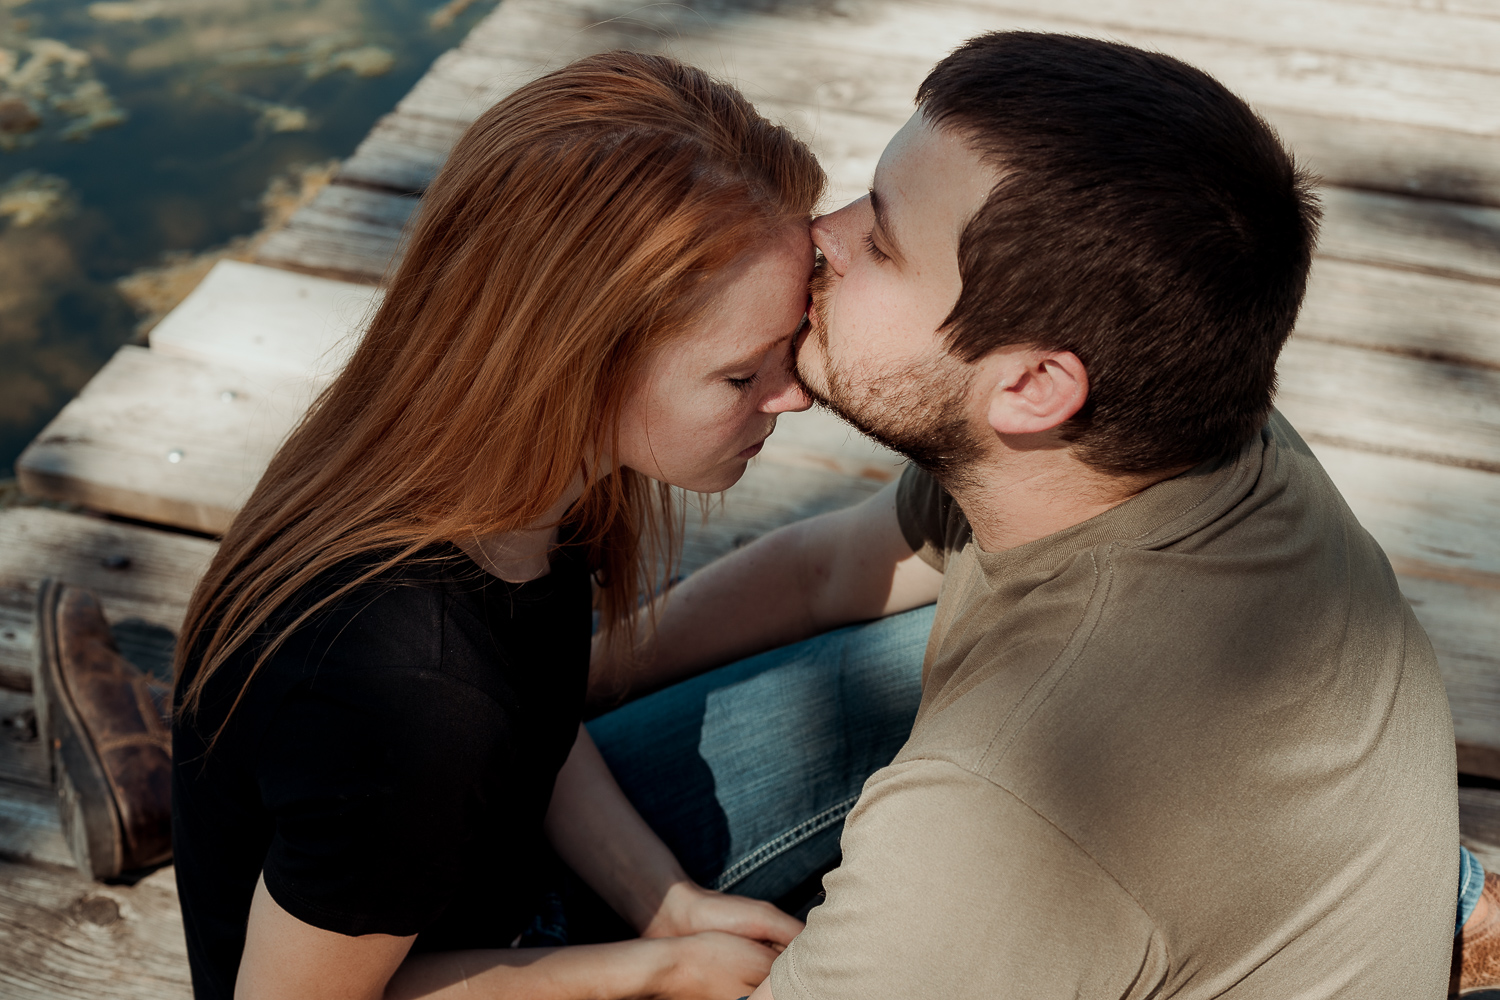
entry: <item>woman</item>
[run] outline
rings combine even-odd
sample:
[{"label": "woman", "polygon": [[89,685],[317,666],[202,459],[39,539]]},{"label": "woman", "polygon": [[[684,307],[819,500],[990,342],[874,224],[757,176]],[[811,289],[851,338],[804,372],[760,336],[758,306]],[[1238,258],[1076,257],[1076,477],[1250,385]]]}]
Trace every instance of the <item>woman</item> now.
[{"label": "woman", "polygon": [[[615,53],[588,58],[516,90],[467,131],[428,194],[388,293],[355,355],[285,444],[229,532],[191,603],[179,656],[174,754],[174,847],[195,990],[200,998],[424,996],[479,989],[482,995],[544,997],[734,997],[750,992],[801,924],[765,903],[701,890],[627,803],[580,724],[590,641],[591,574],[604,629],[624,629],[675,546],[671,487],[714,493],[735,483],[781,413],[809,405],[791,373],[791,344],[804,312],[812,252],[806,228],[824,178],[810,152],[730,88],[665,58]],[[560,948],[521,948],[548,874],[546,843],[642,937],[613,943]]]}]

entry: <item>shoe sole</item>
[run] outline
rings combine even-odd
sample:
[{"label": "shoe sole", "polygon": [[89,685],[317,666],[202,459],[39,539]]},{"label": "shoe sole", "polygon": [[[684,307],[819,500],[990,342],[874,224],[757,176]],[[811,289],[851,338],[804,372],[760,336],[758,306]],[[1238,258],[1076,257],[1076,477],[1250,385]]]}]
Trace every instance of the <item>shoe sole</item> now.
[{"label": "shoe sole", "polygon": [[65,837],[80,870],[99,880],[120,874],[123,863],[121,824],[111,787],[102,763],[83,724],[70,688],[61,672],[61,653],[57,617],[63,585],[48,579],[43,582],[38,595],[39,661],[37,674],[47,700],[50,734],[58,759],[57,789],[60,819]]}]

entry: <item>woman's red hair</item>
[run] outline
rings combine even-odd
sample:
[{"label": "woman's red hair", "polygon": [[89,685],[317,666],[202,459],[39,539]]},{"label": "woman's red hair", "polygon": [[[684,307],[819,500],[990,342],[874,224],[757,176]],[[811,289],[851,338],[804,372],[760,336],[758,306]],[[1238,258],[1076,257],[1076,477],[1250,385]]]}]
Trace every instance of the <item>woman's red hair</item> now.
[{"label": "woman's red hair", "polygon": [[[384,301],[344,371],[323,392],[282,447],[228,532],[190,604],[176,661],[180,677],[189,656],[199,661],[182,694],[182,710],[195,710],[207,679],[291,597],[329,569],[361,554],[378,553],[368,573],[326,594],[260,650],[250,677],[288,633],[349,589],[437,542],[460,541],[534,525],[556,505],[579,473],[612,451],[622,405],[651,353],[693,325],[726,271],[811,216],[825,179],[809,150],[783,128],[764,120],[735,89],[666,57],[614,52],[585,58],[523,86],[485,113],[462,137],[427,193]],[[571,515],[590,549],[605,627],[629,626],[640,595],[673,560],[678,533],[671,488],[623,469],[590,480]]]}]

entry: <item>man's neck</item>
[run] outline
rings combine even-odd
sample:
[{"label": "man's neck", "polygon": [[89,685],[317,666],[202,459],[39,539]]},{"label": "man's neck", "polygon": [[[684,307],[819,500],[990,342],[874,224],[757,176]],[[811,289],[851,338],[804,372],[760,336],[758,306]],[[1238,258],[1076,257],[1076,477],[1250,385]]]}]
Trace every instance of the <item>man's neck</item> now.
[{"label": "man's neck", "polygon": [[1109,511],[1155,484],[1186,470],[1178,469],[1142,476],[1120,477],[1102,473],[1083,464],[1065,450],[992,457],[967,470],[951,484],[943,484],[962,509],[983,552],[1002,552],[1051,535]]}]

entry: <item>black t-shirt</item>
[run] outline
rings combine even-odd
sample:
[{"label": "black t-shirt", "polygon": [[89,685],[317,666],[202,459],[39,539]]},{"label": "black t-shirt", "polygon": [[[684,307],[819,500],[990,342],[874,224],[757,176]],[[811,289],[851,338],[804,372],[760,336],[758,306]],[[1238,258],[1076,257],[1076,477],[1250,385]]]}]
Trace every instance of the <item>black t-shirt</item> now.
[{"label": "black t-shirt", "polygon": [[[548,576],[515,586],[485,573],[453,546],[437,546],[354,590],[300,628],[257,672],[212,750],[205,749],[255,661],[248,643],[209,680],[199,711],[174,725],[174,852],[195,994],[200,1000],[232,997],[254,885],[263,870],[271,896],[293,917],[342,934],[418,935],[418,950],[505,946],[523,928],[536,902],[542,823],[557,773],[575,740],[586,687],[590,632],[590,590],[587,570],[577,549],[559,549]],[[273,616],[270,630],[293,617],[369,562],[358,559],[327,574]]]}]

